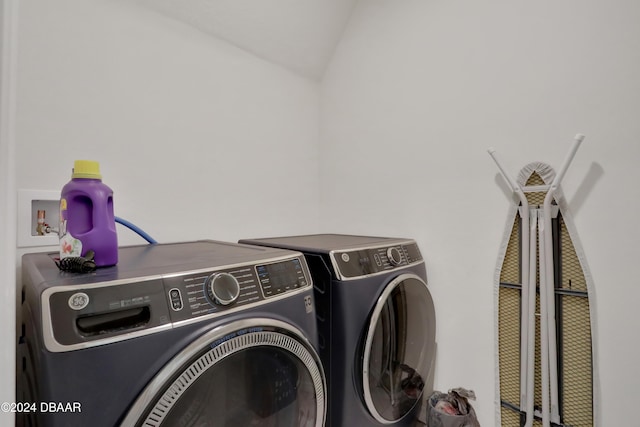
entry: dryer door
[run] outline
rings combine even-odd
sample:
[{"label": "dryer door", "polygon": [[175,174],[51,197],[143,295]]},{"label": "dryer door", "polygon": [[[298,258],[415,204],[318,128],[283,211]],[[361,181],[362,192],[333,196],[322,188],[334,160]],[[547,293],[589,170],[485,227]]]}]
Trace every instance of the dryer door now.
[{"label": "dryer door", "polygon": [[425,281],[413,274],[402,274],[386,286],[372,312],[363,351],[363,390],[366,406],[373,417],[382,424],[388,424],[398,421],[410,412],[420,401],[425,383],[430,379],[432,362],[435,351],[435,314],[433,302]]},{"label": "dryer door", "polygon": [[283,322],[267,319],[252,319],[236,322],[209,331],[181,352],[159,372],[139,397],[123,421],[122,426],[168,427],[179,426],[197,427],[201,426],[322,427],[325,419],[325,386],[323,372],[318,358],[314,350],[296,329]]}]

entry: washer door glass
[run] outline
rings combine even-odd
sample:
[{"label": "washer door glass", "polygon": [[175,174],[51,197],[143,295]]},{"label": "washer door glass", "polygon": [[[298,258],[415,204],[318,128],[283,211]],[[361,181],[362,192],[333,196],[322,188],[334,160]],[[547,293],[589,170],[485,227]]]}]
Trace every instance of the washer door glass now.
[{"label": "washer door glass", "polygon": [[207,334],[197,342],[200,351],[185,364],[179,363],[188,349],[184,351],[173,360],[181,365],[178,370],[169,363],[144,392],[139,401],[150,395],[154,396],[147,402],[137,402],[122,425],[126,425],[133,417],[136,421],[128,425],[173,427],[177,426],[202,427],[206,426],[319,427],[323,425],[325,413],[324,380],[318,360],[313,349],[287,331],[275,328],[251,327],[230,332]]},{"label": "washer door glass", "polygon": [[425,282],[414,274],[404,274],[389,283],[381,295],[372,313],[363,351],[363,387],[365,402],[372,416],[381,423],[388,424],[397,421],[409,413],[421,399],[425,383],[429,378],[432,361],[435,349],[435,313],[432,299]]}]

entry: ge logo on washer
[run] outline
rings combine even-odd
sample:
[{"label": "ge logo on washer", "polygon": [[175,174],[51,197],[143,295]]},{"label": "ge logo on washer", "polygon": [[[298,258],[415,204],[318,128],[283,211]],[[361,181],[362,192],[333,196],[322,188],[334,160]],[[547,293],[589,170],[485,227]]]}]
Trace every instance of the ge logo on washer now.
[{"label": "ge logo on washer", "polygon": [[68,303],[69,307],[74,310],[81,310],[86,307],[89,303],[89,296],[85,293],[80,292],[74,294],[69,298]]}]

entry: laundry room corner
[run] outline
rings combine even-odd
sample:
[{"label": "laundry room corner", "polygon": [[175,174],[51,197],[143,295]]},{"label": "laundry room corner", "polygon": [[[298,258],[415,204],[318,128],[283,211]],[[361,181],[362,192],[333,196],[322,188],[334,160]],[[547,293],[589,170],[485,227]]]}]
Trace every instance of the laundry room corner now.
[{"label": "laundry room corner", "polygon": [[[576,133],[586,135],[561,184],[561,213],[570,215],[583,269],[594,284],[590,290],[593,375],[591,406],[594,426],[629,425],[629,411],[640,399],[635,366],[640,358],[640,343],[632,337],[640,322],[635,314],[640,296],[634,268],[639,258],[640,177],[640,2],[629,0],[580,0],[524,2],[337,0],[259,2],[142,0],[0,0],[0,242],[0,293],[8,309],[0,310],[2,337],[13,344],[23,332],[20,304],[50,310],[40,292],[85,334],[45,322],[32,328],[63,329],[67,343],[49,337],[37,347],[62,369],[46,377],[67,400],[74,396],[64,386],[63,369],[72,369],[87,348],[96,361],[128,359],[122,347],[142,355],[134,364],[123,363],[113,394],[128,393],[110,420],[143,419],[155,403],[145,398],[168,384],[154,374],[179,372],[166,347],[178,356],[199,361],[200,352],[228,342],[234,355],[244,335],[266,341],[282,338],[296,349],[293,365],[286,349],[230,362],[233,369],[244,369],[256,360],[254,375],[291,387],[296,372],[308,370],[308,382],[296,397],[311,410],[305,427],[323,424],[322,404],[332,402],[336,422],[355,427],[362,419],[374,426],[390,424],[381,401],[403,426],[427,414],[418,404],[424,372],[435,340],[433,389],[444,392],[459,386],[475,392],[474,408],[481,426],[503,426],[499,375],[498,286],[505,231],[512,230],[515,195],[487,152],[492,146],[511,177],[533,161],[559,169]],[[23,245],[18,194],[59,194],[77,159],[98,160],[104,181],[113,189],[115,215],[141,228],[162,245],[150,245],[130,228],[117,225],[118,243],[129,257],[114,270],[42,284],[32,279],[43,271],[51,277],[60,274],[43,252],[59,253],[58,244]],[[341,312],[335,353],[312,342],[336,330],[316,331],[312,282],[333,288]],[[0,350],[0,402],[15,402],[16,350],[11,344]],[[397,327],[421,347],[404,348],[396,338],[386,365],[353,345],[384,350],[378,335],[393,336]],[[140,306],[116,311],[116,326],[109,324],[112,312],[75,310],[91,298],[105,305],[146,302],[161,314]],[[323,358],[334,359],[333,382],[347,391],[323,396]],[[358,395],[371,380],[363,374],[380,367],[379,390]],[[247,389],[241,398],[262,414],[270,412]],[[108,383],[110,376],[89,366],[85,373]],[[129,341],[118,327],[135,329],[145,324]],[[346,371],[365,359],[371,364],[360,372]],[[198,293],[186,313],[183,295]],[[11,425],[12,413],[1,412],[0,425]],[[147,342],[162,355],[160,363],[144,346]],[[47,222],[55,227],[59,215],[47,212]],[[29,278],[23,277],[23,255],[28,257]],[[139,390],[126,390],[131,372]],[[144,291],[141,300],[122,284]],[[211,377],[227,380],[226,368]],[[104,288],[115,295],[111,301],[99,291]],[[132,258],[156,253],[139,264]],[[106,322],[110,337],[98,336]],[[372,287],[354,292],[354,283]],[[204,330],[219,325],[224,334]],[[403,398],[394,403],[393,387]],[[26,281],[32,294],[21,294]],[[352,327],[359,321],[370,329]]]}]

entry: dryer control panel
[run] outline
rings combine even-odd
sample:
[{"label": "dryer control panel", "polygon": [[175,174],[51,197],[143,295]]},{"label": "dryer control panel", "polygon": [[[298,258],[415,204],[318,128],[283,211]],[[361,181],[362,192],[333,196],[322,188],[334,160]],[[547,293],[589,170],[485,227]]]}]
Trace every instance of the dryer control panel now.
[{"label": "dryer control panel", "polygon": [[332,251],[330,255],[337,275],[341,280],[359,278],[365,276],[386,272],[394,269],[424,262],[416,242],[407,242],[407,243],[346,250]]}]

